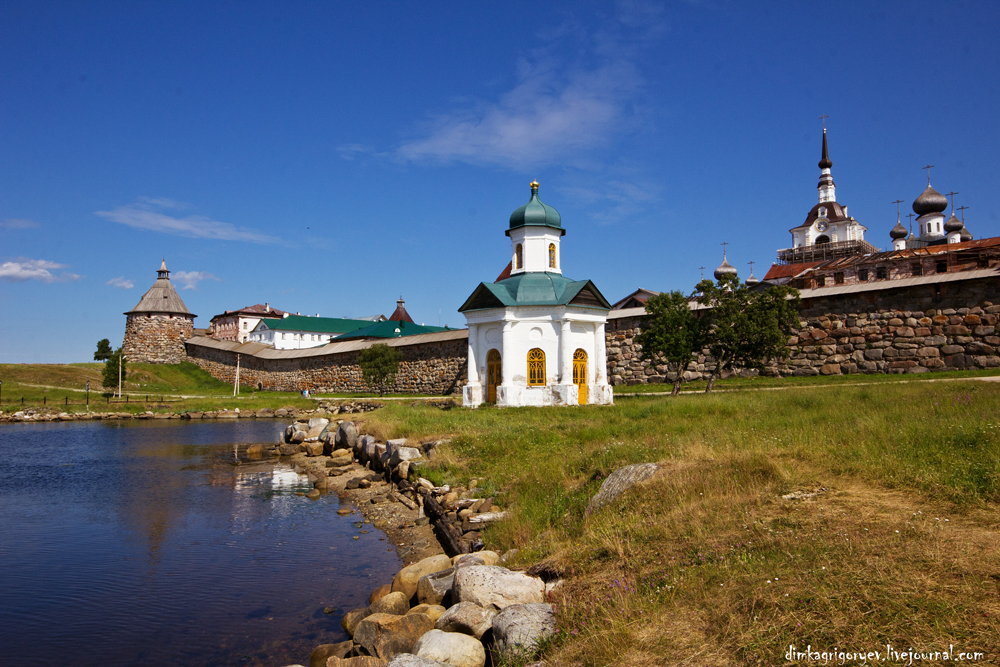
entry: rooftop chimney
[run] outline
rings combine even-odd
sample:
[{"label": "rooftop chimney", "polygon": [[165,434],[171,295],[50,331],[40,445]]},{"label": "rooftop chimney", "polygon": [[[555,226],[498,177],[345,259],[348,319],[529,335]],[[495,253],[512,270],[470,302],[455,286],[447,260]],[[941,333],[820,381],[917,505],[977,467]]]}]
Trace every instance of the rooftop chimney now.
[{"label": "rooftop chimney", "polygon": [[265,312],[268,312],[269,314],[270,310],[269,303],[265,303]]}]

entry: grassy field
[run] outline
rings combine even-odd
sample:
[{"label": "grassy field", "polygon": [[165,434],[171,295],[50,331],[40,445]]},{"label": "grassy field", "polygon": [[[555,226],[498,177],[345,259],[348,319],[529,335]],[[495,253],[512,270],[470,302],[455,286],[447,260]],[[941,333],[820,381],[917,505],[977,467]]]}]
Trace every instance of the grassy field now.
[{"label": "grassy field", "polygon": [[[296,392],[257,391],[254,387],[242,386],[239,398],[232,398],[233,386],[219,381],[192,363],[183,363],[175,365],[129,364],[122,390],[128,397],[128,403],[120,402],[116,396],[109,402],[101,385],[103,363],[79,363],[75,364],[0,364],[0,379],[3,383],[0,410],[20,409],[24,398],[23,407],[59,407],[68,412],[86,411],[88,407],[85,386],[90,381],[89,409],[96,411],[140,412],[146,410],[184,412],[235,408],[248,409],[288,407],[315,407],[317,401],[304,399]],[[378,393],[359,394],[314,394],[313,399],[379,399]],[[414,397],[410,395],[386,394],[387,397]]]},{"label": "grassy field", "polygon": [[[787,392],[745,392],[671,397],[629,397],[613,407],[446,410],[390,404],[368,417],[367,429],[386,437],[454,437],[448,451],[427,473],[437,482],[463,483],[480,477],[514,516],[485,533],[489,549],[518,548],[520,564],[541,563],[567,577],[566,596],[559,607],[560,635],[543,650],[551,665],[795,665],[783,657],[792,644],[800,649],[886,652],[887,643],[897,649],[983,651],[982,665],[1000,663],[1000,396],[1000,384],[960,381],[939,383],[876,382],[857,386],[802,386]],[[606,476],[620,465],[663,461],[664,472],[613,506],[585,518],[583,510]],[[798,501],[781,498],[795,490],[819,495]]]}]

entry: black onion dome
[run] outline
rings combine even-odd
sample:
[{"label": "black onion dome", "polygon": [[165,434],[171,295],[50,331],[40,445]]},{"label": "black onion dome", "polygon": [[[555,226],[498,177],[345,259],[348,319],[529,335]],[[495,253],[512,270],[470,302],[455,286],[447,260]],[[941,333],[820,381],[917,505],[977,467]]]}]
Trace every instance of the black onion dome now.
[{"label": "black onion dome", "polygon": [[973,241],[973,236],[967,229],[964,225],[961,230],[960,241],[962,242]]},{"label": "black onion dome", "polygon": [[891,229],[890,233],[890,237],[895,240],[901,239],[905,239],[907,237],[908,233],[907,229],[901,225],[901,221],[897,221],[896,225]]},{"label": "black onion dome", "polygon": [[949,233],[959,231],[964,227],[963,223],[952,213],[944,225],[944,229],[946,233]]},{"label": "black onion dome", "polygon": [[824,169],[832,168],[832,162],[829,157],[828,152],[826,132],[824,128],[822,142],[822,153],[821,160],[818,164],[819,168]]},{"label": "black onion dome", "polygon": [[923,215],[929,213],[941,213],[947,208],[948,204],[947,198],[932,187],[928,185],[924,192],[913,202],[912,207],[913,211],[918,215]]},{"label": "black onion dome", "polygon": [[724,259],[722,263],[714,272],[714,277],[719,280],[726,275],[737,275],[737,269],[728,263],[728,262],[724,255]]}]

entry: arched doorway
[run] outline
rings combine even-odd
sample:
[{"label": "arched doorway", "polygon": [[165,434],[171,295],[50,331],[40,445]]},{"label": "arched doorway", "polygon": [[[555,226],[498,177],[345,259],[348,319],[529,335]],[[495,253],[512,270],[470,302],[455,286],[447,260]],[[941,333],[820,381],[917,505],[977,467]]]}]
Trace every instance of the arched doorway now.
[{"label": "arched doorway", "polygon": [[817,245],[830,243],[830,237],[824,234],[816,238],[815,243]]},{"label": "arched doorway", "polygon": [[502,368],[500,351],[492,349],[488,352],[487,359],[487,401],[490,403],[496,403],[496,391],[497,387],[501,382],[501,372]]},{"label": "arched doorway", "polygon": [[573,383],[578,386],[578,400],[579,404],[586,404],[588,396],[587,375],[587,353],[582,349],[578,349],[574,352],[573,359]]}]

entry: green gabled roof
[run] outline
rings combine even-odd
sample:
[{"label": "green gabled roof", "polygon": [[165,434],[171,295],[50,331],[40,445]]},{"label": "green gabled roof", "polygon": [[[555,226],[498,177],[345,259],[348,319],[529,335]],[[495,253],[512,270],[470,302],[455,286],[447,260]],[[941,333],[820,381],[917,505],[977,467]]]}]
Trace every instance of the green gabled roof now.
[{"label": "green gabled roof", "polygon": [[610,304],[590,280],[574,281],[557,273],[541,272],[525,272],[495,283],[481,283],[463,305],[459,308],[459,312],[514,306],[528,306],[545,305],[549,306],[570,305],[607,310],[611,309]]},{"label": "green gabled roof", "polygon": [[441,327],[418,325],[411,322],[387,320],[373,324],[369,322],[367,326],[338,337],[338,341],[355,339],[372,338],[395,338],[420,334],[440,332],[450,330],[450,327]]},{"label": "green gabled roof", "polygon": [[342,334],[354,331],[372,324],[370,320],[359,320],[340,318],[327,318],[291,315],[281,319],[262,319],[261,323],[269,329],[277,331],[303,331],[321,333]]}]

